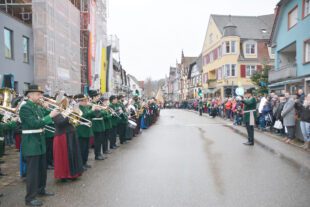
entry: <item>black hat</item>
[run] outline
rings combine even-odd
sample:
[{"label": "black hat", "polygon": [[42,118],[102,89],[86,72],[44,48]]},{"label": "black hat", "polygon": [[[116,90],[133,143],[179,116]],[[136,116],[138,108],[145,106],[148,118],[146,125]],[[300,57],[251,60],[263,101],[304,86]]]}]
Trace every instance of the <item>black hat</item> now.
[{"label": "black hat", "polygon": [[114,96],[116,95],[111,95],[109,99],[110,103],[111,102],[118,97]]},{"label": "black hat", "polygon": [[124,95],[118,95],[118,97],[116,98],[120,99],[124,98]]},{"label": "black hat", "polygon": [[133,99],[133,100],[137,101],[139,98],[138,96],[134,96]]},{"label": "black hat", "polygon": [[25,91],[25,97],[28,93],[33,92],[39,92],[44,93],[44,91],[37,85],[29,85],[28,89]]},{"label": "black hat", "polygon": [[245,92],[245,93],[252,94],[253,93],[253,89],[247,89]]},{"label": "black hat", "polygon": [[95,97],[99,95],[98,91],[94,90],[89,90],[88,94],[89,94],[90,97]]},{"label": "black hat", "polygon": [[86,98],[88,97],[83,94],[78,94],[74,96],[74,99],[77,101],[82,101],[86,99],[88,99]]}]

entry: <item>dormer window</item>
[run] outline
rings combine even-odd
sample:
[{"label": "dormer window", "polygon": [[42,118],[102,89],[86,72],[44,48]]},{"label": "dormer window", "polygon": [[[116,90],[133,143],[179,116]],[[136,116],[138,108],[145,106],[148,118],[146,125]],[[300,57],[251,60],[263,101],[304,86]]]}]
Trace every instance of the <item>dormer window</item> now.
[{"label": "dormer window", "polygon": [[257,43],[254,41],[247,41],[249,42],[245,42],[245,54],[248,55],[255,55],[256,53],[257,47]]}]

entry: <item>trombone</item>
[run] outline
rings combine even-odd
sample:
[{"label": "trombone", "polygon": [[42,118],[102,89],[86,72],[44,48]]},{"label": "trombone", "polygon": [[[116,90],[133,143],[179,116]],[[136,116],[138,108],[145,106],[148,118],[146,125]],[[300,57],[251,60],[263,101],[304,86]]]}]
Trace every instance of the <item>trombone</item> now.
[{"label": "trombone", "polygon": [[71,108],[69,107],[66,109],[63,108],[58,105],[60,103],[58,103],[54,100],[49,98],[43,97],[40,101],[40,102],[44,107],[44,103],[48,104],[47,109],[51,110],[55,110],[55,109],[60,111],[62,116],[69,119],[69,122],[76,127],[76,126],[80,125],[84,125],[88,127],[90,127],[92,126],[92,122],[89,120],[81,116],[83,115],[83,114],[81,110],[77,107],[73,107]]},{"label": "trombone", "polygon": [[[90,106],[94,107],[92,106],[98,107],[102,110],[104,110],[119,118],[121,117],[116,113],[116,111],[115,110],[108,106],[104,107],[106,106],[102,106],[98,104],[90,103]],[[103,102],[98,102],[101,103]]]}]

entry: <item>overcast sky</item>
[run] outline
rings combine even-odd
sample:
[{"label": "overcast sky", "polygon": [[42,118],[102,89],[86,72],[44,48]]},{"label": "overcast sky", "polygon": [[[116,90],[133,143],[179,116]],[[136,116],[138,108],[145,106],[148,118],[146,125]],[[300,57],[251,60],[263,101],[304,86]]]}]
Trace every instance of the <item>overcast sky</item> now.
[{"label": "overcast sky", "polygon": [[176,60],[180,61],[181,51],[184,50],[185,56],[198,56],[201,52],[205,34],[210,14],[241,15],[249,15],[253,16],[269,14],[273,13],[276,5],[279,0],[218,0],[214,1],[208,0],[108,0],[108,33],[117,35],[120,40],[120,51],[121,62],[125,70],[136,77],[140,80],[144,80],[148,77],[155,79],[164,78],[168,72],[170,66],[175,66]]}]

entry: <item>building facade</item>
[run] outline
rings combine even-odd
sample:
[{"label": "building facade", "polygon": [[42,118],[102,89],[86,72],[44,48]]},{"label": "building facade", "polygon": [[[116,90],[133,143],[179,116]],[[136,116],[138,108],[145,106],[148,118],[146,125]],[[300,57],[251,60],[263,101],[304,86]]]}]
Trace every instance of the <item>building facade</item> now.
[{"label": "building facade", "polygon": [[200,88],[201,91],[202,89],[202,55],[200,55],[194,62],[190,64],[188,76],[189,82],[189,93],[188,95],[189,99],[195,99],[199,98],[198,92]]},{"label": "building facade", "polygon": [[270,90],[279,93],[287,91],[293,94],[298,88],[304,89],[308,94],[310,91],[310,0],[282,0],[277,4],[276,11],[276,16],[270,40],[271,45],[275,51],[275,68],[269,72],[269,86]]},{"label": "building facade", "polygon": [[260,72],[265,65],[273,66],[274,56],[271,49],[268,46],[268,42],[270,37],[274,15],[254,16],[241,16],[219,15],[211,15],[209,21],[202,52],[203,58],[203,83],[205,95],[207,97],[214,96],[227,97],[235,95],[235,89],[238,87],[242,87],[246,89],[254,88],[255,87],[250,78],[255,72]]},{"label": "building facade", "polygon": [[28,85],[34,83],[34,73],[33,66],[34,68],[33,47],[33,33],[31,25],[23,21],[0,10],[0,26],[1,30],[0,35],[0,43],[1,47],[0,52],[0,81],[1,87],[10,87],[14,88],[16,92],[22,94],[24,90],[28,89]]}]

